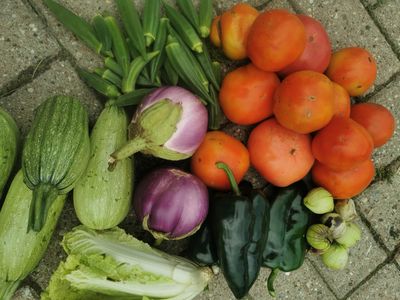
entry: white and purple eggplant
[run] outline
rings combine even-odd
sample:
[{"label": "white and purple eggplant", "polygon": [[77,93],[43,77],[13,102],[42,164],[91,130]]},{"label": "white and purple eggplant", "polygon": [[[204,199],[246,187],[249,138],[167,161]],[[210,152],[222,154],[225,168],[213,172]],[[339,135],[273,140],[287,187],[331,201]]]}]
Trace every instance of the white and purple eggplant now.
[{"label": "white and purple eggplant", "polygon": [[208,212],[209,202],[207,189],[203,182],[195,176],[175,168],[162,168],[154,170],[150,173],[138,184],[134,197],[134,207],[136,215],[142,224],[144,229],[150,232],[156,240],[178,240],[189,236],[193,234],[198,230],[205,219]]},{"label": "white and purple eggplant", "polygon": [[175,86],[160,87],[146,97],[138,107],[132,119],[129,129],[129,141],[123,146],[112,153],[109,159],[109,165],[112,170],[117,161],[130,156],[139,151],[146,154],[169,160],[181,160],[192,156],[195,151],[199,146],[203,139],[207,130],[208,118],[207,111],[204,105],[199,98],[186,89]]}]

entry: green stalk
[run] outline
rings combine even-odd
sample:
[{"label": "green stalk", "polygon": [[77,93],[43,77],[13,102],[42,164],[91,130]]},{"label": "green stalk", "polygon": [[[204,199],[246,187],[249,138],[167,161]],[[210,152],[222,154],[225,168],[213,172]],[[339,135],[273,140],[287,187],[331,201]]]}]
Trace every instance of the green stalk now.
[{"label": "green stalk", "polygon": [[127,47],[125,39],[119,27],[115,18],[111,16],[107,16],[105,19],[107,26],[112,37],[113,50],[116,60],[118,64],[122,69],[124,76],[128,73],[130,58],[129,52]]},{"label": "green stalk", "polygon": [[44,0],[44,3],[55,16],[66,28],[72,32],[91,49],[98,53],[103,52],[103,46],[97,38],[92,26],[82,18],[78,16],[63,6],[52,0]]},{"label": "green stalk", "polygon": [[98,91],[100,93],[110,98],[119,97],[120,93],[117,87],[114,85],[108,82],[98,75],[96,74],[91,73],[83,69],[79,69],[78,72],[79,76],[91,87]]},{"label": "green stalk", "polygon": [[274,282],[279,272],[279,270],[278,268],[274,268],[271,272],[267,280],[267,285],[268,291],[271,296],[275,298],[276,297],[276,293],[274,287]]},{"label": "green stalk", "polygon": [[143,17],[143,32],[145,39],[145,43],[148,48],[155,40],[157,35],[160,21],[160,16],[161,0],[148,0],[144,2]]},{"label": "green stalk", "polygon": [[226,174],[228,178],[231,188],[236,196],[240,196],[241,194],[237,183],[232,171],[231,170],[227,164],[223,162],[218,162],[215,164],[217,168],[223,170]]},{"label": "green stalk", "polygon": [[119,12],[126,31],[129,37],[132,42],[133,47],[139,52],[141,56],[146,57],[146,51],[145,40],[142,25],[140,20],[139,15],[134,5],[132,0],[116,0],[117,7]]},{"label": "green stalk", "polygon": [[0,299],[5,300],[11,300],[21,281],[6,281],[0,280]]},{"label": "green stalk", "polygon": [[212,21],[213,13],[212,0],[201,0],[200,2],[199,15],[199,26],[200,34],[202,38],[206,38],[208,37],[210,33],[210,29]]},{"label": "green stalk", "polygon": [[140,73],[146,64],[153,58],[159,54],[158,50],[157,52],[152,52],[147,54],[147,59],[146,59],[141,56],[140,56],[136,58],[131,62],[127,76],[123,78],[122,85],[122,89],[123,93],[128,93],[133,91],[134,90],[136,81]]},{"label": "green stalk", "polygon": [[158,74],[163,61],[165,58],[165,50],[164,50],[167,38],[167,28],[169,20],[166,18],[162,18],[160,22],[160,23],[157,35],[153,45],[153,51],[160,51],[160,55],[155,58],[151,61],[149,66],[150,72],[150,79],[153,83],[155,81]]},{"label": "green stalk", "polygon": [[172,26],[177,31],[179,35],[182,39],[188,46],[192,50],[199,53],[203,52],[203,44],[200,38],[197,34],[195,30],[188,20],[182,15],[177,12],[173,7],[164,2],[165,13],[169,19]]},{"label": "green stalk", "polygon": [[151,89],[138,89],[126,94],[121,95],[117,98],[111,99],[106,103],[107,106],[112,105],[119,106],[117,107],[122,107],[140,104],[143,98],[156,89],[152,88],[149,88]]},{"label": "green stalk", "polygon": [[115,73],[120,76],[123,76],[123,71],[122,69],[114,59],[110,57],[107,57],[104,62],[105,67],[109,69]]},{"label": "green stalk", "polygon": [[103,16],[99,15],[96,15],[92,20],[93,27],[97,37],[100,42],[102,43],[103,47],[102,51],[108,55],[106,56],[113,57],[113,54],[111,50],[112,48],[112,38],[109,30]]},{"label": "green stalk", "polygon": [[199,26],[199,17],[193,4],[192,0],[176,0],[176,2],[179,8],[183,14],[189,21],[192,25],[198,32],[200,35]]}]

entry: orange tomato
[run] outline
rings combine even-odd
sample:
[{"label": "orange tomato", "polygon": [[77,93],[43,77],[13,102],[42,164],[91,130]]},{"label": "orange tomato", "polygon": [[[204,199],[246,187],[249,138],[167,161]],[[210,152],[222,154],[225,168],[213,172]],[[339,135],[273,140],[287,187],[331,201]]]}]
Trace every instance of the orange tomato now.
[{"label": "orange tomato", "polygon": [[372,161],[368,159],[355,167],[344,171],[335,171],[316,161],[312,169],[312,177],[314,182],[318,185],[325,188],[332,194],[335,199],[347,199],[355,196],[362,192],[371,182],[375,174],[375,169]]},{"label": "orange tomato", "polygon": [[326,72],[327,76],[333,81],[344,87],[348,92],[350,96],[359,96],[366,92],[373,84],[376,78],[377,68],[375,59],[367,50],[357,47],[352,47],[348,48],[345,48],[333,53],[330,63]]},{"label": "orange tomato", "polygon": [[234,5],[230,10],[223,13],[219,21],[220,29],[220,38],[224,54],[232,60],[240,60],[247,57],[246,46],[249,30],[259,13],[256,9],[249,5],[244,3]]},{"label": "orange tomato", "polygon": [[248,125],[256,123],[272,115],[272,111],[273,95],[280,82],[279,78],[275,73],[263,71],[257,68],[252,63],[248,65],[238,68],[226,75],[222,83],[219,95],[219,99],[221,107],[224,113],[229,120],[237,124],[244,125]]},{"label": "orange tomato", "polygon": [[259,125],[252,130],[247,144],[249,150],[251,163],[254,167],[266,180],[274,185],[281,187],[287,186],[303,178],[310,170],[314,162],[314,158],[311,152],[311,137],[307,134],[300,134],[285,128],[278,123],[273,117],[259,124]]},{"label": "orange tomato", "polygon": [[373,146],[373,142],[371,137],[367,131],[361,125],[349,118],[343,117],[334,117],[330,123],[316,134],[312,142],[312,152],[315,158],[329,168],[336,171],[343,171],[353,168],[371,157]]},{"label": "orange tomato", "polygon": [[393,116],[389,110],[383,106],[378,104],[372,103],[359,103],[361,104],[356,104],[351,107],[351,118],[364,127],[368,131],[372,138],[374,143],[375,148],[379,147],[385,144],[392,136],[394,132],[395,128],[395,120]]},{"label": "orange tomato", "polygon": [[285,67],[292,63],[301,55],[305,48],[306,42],[306,38],[305,27],[298,17],[288,11],[280,9],[276,9],[262,12],[256,19],[250,29],[247,41],[247,53],[254,65],[263,70],[267,71],[276,72],[281,70]]},{"label": "orange tomato", "polygon": [[323,74],[313,71],[300,71],[291,74],[286,77],[278,88],[274,96],[274,104],[273,111],[276,118],[281,125],[298,133],[309,133],[320,129],[329,123],[333,115],[334,106],[333,101],[334,94],[331,81]]},{"label": "orange tomato", "polygon": [[332,82],[334,91],[334,116],[350,117],[350,113],[351,103],[350,97],[348,93],[343,87],[338,84],[334,82]]},{"label": "orange tomato", "polygon": [[191,158],[191,172],[198,177],[209,187],[222,190],[227,190],[231,188],[226,173],[222,170],[217,168],[215,164],[218,162],[225,162],[232,171],[237,183],[239,183],[248,169],[250,164],[249,159],[249,154],[247,149],[240,141],[221,131],[211,131],[206,133],[204,140]]},{"label": "orange tomato", "polygon": [[219,31],[220,31],[220,16],[215,16],[212,22],[210,32],[210,39],[213,45],[219,48],[220,46],[221,48],[221,43]]}]

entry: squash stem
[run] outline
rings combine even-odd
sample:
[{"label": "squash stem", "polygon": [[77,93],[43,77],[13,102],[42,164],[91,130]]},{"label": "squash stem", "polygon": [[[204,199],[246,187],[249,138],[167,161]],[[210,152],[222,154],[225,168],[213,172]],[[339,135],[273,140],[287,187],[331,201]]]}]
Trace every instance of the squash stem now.
[{"label": "squash stem", "polygon": [[267,280],[267,285],[268,291],[271,296],[275,298],[276,297],[276,293],[273,284],[274,286],[274,281],[276,278],[279,272],[279,270],[278,268],[274,268],[271,272]]},{"label": "squash stem", "polygon": [[0,299],[5,300],[10,300],[13,296],[21,281],[6,281],[0,280]]},{"label": "squash stem", "polygon": [[130,140],[123,146],[112,153],[109,158],[108,163],[108,168],[109,172],[114,170],[116,166],[118,161],[127,158],[132,155],[145,149],[147,145],[147,143],[144,139],[140,137],[137,137]]},{"label": "squash stem", "polygon": [[47,183],[42,183],[34,188],[33,192],[33,196],[30,208],[30,212],[28,226],[28,231],[33,230],[39,232],[45,224],[48,212],[51,205],[58,196],[58,192],[57,188]]},{"label": "squash stem", "polygon": [[240,191],[238,187],[238,185],[232,171],[231,170],[228,165],[223,162],[217,162],[216,165],[216,167],[223,170],[226,174],[230,183],[232,189],[237,196],[240,196]]}]

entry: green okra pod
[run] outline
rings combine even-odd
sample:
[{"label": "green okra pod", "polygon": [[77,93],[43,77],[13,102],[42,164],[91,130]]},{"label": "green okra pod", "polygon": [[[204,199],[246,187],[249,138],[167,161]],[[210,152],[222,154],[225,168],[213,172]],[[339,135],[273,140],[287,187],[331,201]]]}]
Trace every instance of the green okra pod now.
[{"label": "green okra pod", "polygon": [[146,57],[146,53],[145,38],[143,32],[143,28],[140,19],[139,15],[132,1],[133,0],[116,0],[117,7],[119,12],[126,31],[129,37],[132,42],[131,45],[139,52],[141,56]]},{"label": "green okra pod", "polygon": [[214,77],[215,77],[219,86],[221,86],[222,79],[222,75],[221,64],[217,61],[212,61],[212,68],[214,73]]},{"label": "green okra pod", "polygon": [[157,80],[158,81],[152,81],[144,76],[143,74],[140,74],[137,79],[136,81],[136,85],[143,87],[160,87],[161,85],[161,84],[158,77]]},{"label": "green okra pod", "polygon": [[141,103],[142,99],[150,93],[156,89],[153,88],[146,88],[142,89],[138,89],[126,94],[121,95],[117,98],[111,99],[106,103],[106,106],[113,105],[120,107],[130,106],[133,105],[137,105]]},{"label": "green okra pod", "polygon": [[143,32],[145,39],[145,43],[148,48],[155,40],[157,35],[160,21],[160,16],[161,0],[148,0],[144,2],[143,17]]},{"label": "green okra pod", "polygon": [[116,74],[111,71],[112,70],[107,69],[103,71],[102,78],[108,81],[113,84],[119,88],[122,88],[122,81],[121,77],[120,77]]},{"label": "green okra pod", "polygon": [[153,51],[160,51],[160,54],[151,61],[149,66],[150,72],[150,79],[153,83],[155,81],[163,61],[165,57],[165,50],[164,50],[167,38],[167,27],[169,20],[166,18],[162,18],[160,22],[160,23],[157,35],[153,45]]},{"label": "green okra pod", "polygon": [[211,60],[207,47],[204,47],[203,52],[201,53],[195,53],[196,57],[200,64],[208,80],[213,86],[218,92],[220,88],[220,85],[215,75],[212,64]]},{"label": "green okra pod", "polygon": [[110,57],[107,57],[104,61],[104,63],[105,67],[109,69],[119,76],[123,76],[123,71],[122,69],[114,59]]},{"label": "green okra pod", "polygon": [[72,32],[91,49],[98,53],[103,53],[103,46],[101,42],[97,38],[94,30],[92,26],[86,21],[82,18],[78,16],[68,9],[63,6],[52,0],[44,0],[44,3],[55,16],[66,28]]},{"label": "green okra pod", "polygon": [[105,17],[105,21],[112,37],[113,50],[116,60],[118,64],[122,69],[124,75],[126,75],[129,69],[130,57],[125,38],[122,32],[119,27],[115,18],[111,16]]},{"label": "green okra pod", "polygon": [[152,59],[158,55],[159,55],[159,51],[155,51],[157,52],[152,52],[147,54],[147,59],[146,59],[141,56],[136,57],[131,63],[129,69],[127,76],[123,78],[122,85],[122,89],[123,93],[127,93],[132,92],[135,88],[135,84],[138,77],[141,72],[147,63]]},{"label": "green okra pod", "polygon": [[176,2],[179,8],[183,14],[189,21],[192,25],[198,32],[200,35],[199,28],[199,17],[193,4],[192,0],[177,0]]},{"label": "green okra pod", "polygon": [[83,69],[79,69],[78,72],[79,76],[91,87],[98,91],[100,93],[110,98],[119,97],[120,93],[117,87],[104,79],[100,76]]},{"label": "green okra pod", "polygon": [[213,13],[212,0],[201,0],[200,2],[199,15],[199,28],[200,34],[202,38],[206,38],[209,36],[210,32],[211,22],[212,24]]},{"label": "green okra pod", "polygon": [[93,27],[96,35],[99,41],[102,43],[103,47],[102,51],[108,55],[106,56],[113,57],[112,48],[112,38],[110,32],[106,23],[103,16],[99,15],[96,15],[92,20]]},{"label": "green okra pod", "polygon": [[203,50],[203,43],[193,27],[187,19],[182,15],[177,12],[173,7],[169,5],[164,2],[165,13],[169,19],[171,24],[185,43],[187,44],[190,49],[196,52],[201,53]]},{"label": "green okra pod", "polygon": [[166,78],[165,78],[168,84],[173,86],[178,84],[179,76],[175,69],[171,66],[170,62],[167,58],[164,63],[163,68],[165,72]]}]

